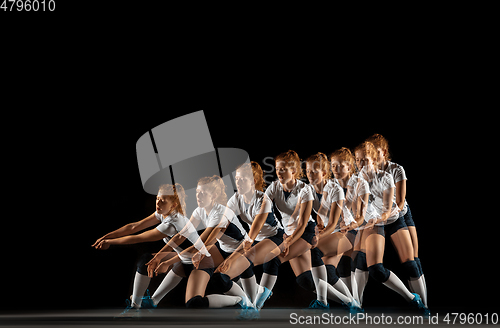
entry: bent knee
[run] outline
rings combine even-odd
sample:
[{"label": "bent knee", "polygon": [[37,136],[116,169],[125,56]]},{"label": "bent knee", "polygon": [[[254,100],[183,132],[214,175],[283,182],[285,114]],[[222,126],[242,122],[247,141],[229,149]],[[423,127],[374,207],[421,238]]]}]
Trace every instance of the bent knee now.
[{"label": "bent knee", "polygon": [[386,282],[389,278],[390,274],[390,271],[384,267],[382,263],[378,263],[376,264],[368,267],[368,269],[370,276],[378,282],[382,283]]},{"label": "bent knee", "polygon": [[193,297],[186,302],[186,307],[189,308],[208,308],[209,306],[209,301],[207,297],[203,297],[199,295]]}]

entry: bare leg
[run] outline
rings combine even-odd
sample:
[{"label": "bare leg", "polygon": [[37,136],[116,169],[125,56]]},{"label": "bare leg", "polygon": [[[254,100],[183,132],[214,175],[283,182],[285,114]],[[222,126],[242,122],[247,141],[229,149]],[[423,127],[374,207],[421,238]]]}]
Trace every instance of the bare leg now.
[{"label": "bare leg", "polygon": [[385,247],[385,237],[377,233],[372,229],[365,229],[365,231],[372,230],[366,238],[366,255],[368,268],[373,278],[401,295],[409,302],[414,298],[414,295],[410,292],[396,275],[388,269],[384,268],[382,264]]},{"label": "bare leg", "polygon": [[[185,300],[186,302],[195,296],[205,296],[205,291],[208,283],[210,279],[210,275],[206,272],[202,270],[193,270],[190,275],[188,281],[186,288],[186,293]],[[209,250],[211,257],[205,257],[201,262],[199,268],[206,268],[215,267],[215,265],[219,265],[223,260],[223,258],[216,246],[212,246]]]},{"label": "bare leg", "polygon": [[[406,271],[409,276],[409,285],[411,290],[420,295],[425,305],[427,306],[427,293],[425,281],[419,268],[417,261],[415,261],[414,250],[410,230],[405,228],[399,230],[391,236],[392,243],[397,251],[401,262]],[[416,233],[415,229],[412,230]]]},{"label": "bare leg", "polygon": [[193,270],[190,275],[187,283],[186,290],[185,302],[196,296],[200,296],[204,297],[205,293],[206,287],[210,279],[210,275],[206,272],[202,270]]},{"label": "bare leg", "polygon": [[408,229],[409,232],[411,237],[411,240],[414,252],[414,257],[418,257],[418,239],[417,232],[415,226],[409,226]]},{"label": "bare leg", "polygon": [[405,229],[399,229],[398,231],[391,235],[391,239],[400,259],[401,263],[408,262],[406,261],[414,260],[414,251],[411,236],[409,230]]},{"label": "bare leg", "polygon": [[216,272],[220,272],[228,275],[231,279],[239,275],[250,266],[249,260],[253,262],[255,265],[259,265],[271,260],[280,254],[280,250],[273,241],[267,239],[260,242],[249,250],[244,256],[239,252],[235,252],[228,258],[217,268]]},{"label": "bare leg", "polygon": [[[323,252],[324,256],[335,256],[342,255],[343,253],[352,249],[352,245],[348,238],[343,234],[339,233],[335,233],[321,238],[319,242],[317,247]],[[340,261],[340,256],[339,259]]]}]

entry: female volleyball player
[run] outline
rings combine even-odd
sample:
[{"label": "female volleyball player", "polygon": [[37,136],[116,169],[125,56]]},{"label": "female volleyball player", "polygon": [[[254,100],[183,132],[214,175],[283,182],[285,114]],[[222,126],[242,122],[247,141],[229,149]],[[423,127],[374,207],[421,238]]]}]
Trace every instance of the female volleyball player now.
[{"label": "female volleyball player", "polygon": [[355,149],[356,162],[359,170],[359,179],[363,179],[368,183],[370,190],[370,202],[365,217],[366,225],[362,235],[362,245],[365,245],[366,262],[368,271],[372,278],[398,293],[409,302],[420,309],[427,314],[428,310],[423,303],[419,295],[411,293],[394,273],[384,267],[383,263],[383,257],[385,245],[385,238],[386,232],[391,233],[398,230],[397,227],[400,223],[398,219],[399,208],[394,201],[394,191],[395,187],[393,177],[386,172],[378,169],[377,156],[377,152],[375,146],[370,142],[366,141]]},{"label": "female volleyball player", "polygon": [[[98,239],[92,247],[102,250],[108,249],[111,245],[121,245],[157,241],[163,239],[168,242],[160,259],[168,259],[195,243],[198,238],[198,234],[185,215],[185,193],[183,187],[178,183],[174,185],[167,184],[160,186],[156,201],[156,212],[141,221],[128,224]],[[138,262],[130,304],[126,309],[155,308],[162,298],[180,282],[185,271],[191,267],[191,259],[188,255],[181,258],[184,268],[178,265],[175,269],[170,270],[152,297],[148,296],[143,297],[151,279],[148,275],[146,264],[154,255],[145,253]],[[157,224],[159,220],[161,222],[157,227],[137,235],[132,235],[136,232]],[[187,237],[189,241],[184,242]]]},{"label": "female volleyball player", "polygon": [[[215,308],[235,305],[241,302],[243,307],[247,307],[251,303],[238,285],[230,293],[238,296],[222,295],[205,295],[205,291],[214,269],[226,258],[237,249],[241,242],[247,238],[246,232],[232,210],[225,206],[227,200],[224,181],[219,176],[200,178],[196,191],[198,206],[192,214],[190,221],[195,227],[202,226],[206,228],[194,246],[187,249],[175,257],[160,263],[154,259],[148,263],[151,267],[150,272],[156,266],[155,273],[164,273],[168,267],[180,259],[185,254],[192,253],[196,269],[191,271],[186,288],[186,308]],[[208,248],[208,252],[196,252],[196,246],[202,243]]]},{"label": "female volleyball player", "polygon": [[402,264],[410,278],[409,283],[410,288],[422,297],[423,302],[427,307],[427,289],[418,253],[418,239],[415,224],[412,218],[411,212],[406,200],[406,176],[404,168],[402,166],[390,161],[389,148],[388,142],[381,134],[375,134],[366,140],[372,142],[377,149],[378,155],[377,161],[380,169],[392,175],[395,185],[395,201],[401,211],[399,214],[399,220],[405,221],[398,225],[398,230],[394,231],[390,236]]},{"label": "female volleyball player", "polygon": [[[364,217],[365,209],[364,204],[368,204],[368,187],[363,185],[358,179],[355,167],[355,158],[347,147],[343,147],[335,151],[330,155],[331,167],[334,176],[332,180],[337,183],[343,190],[346,197],[344,210],[342,215],[346,217],[351,216],[355,219],[350,221],[349,225],[342,225],[345,221],[341,221],[341,231],[346,232],[346,237],[350,241],[352,248],[344,253],[340,259],[337,268],[340,278],[344,282],[351,292],[355,300],[360,304],[363,302],[359,299],[358,286],[356,278],[367,280],[368,274],[364,275],[362,270],[357,276],[355,275],[357,255],[360,249],[361,241],[361,232],[360,228],[364,223]],[[361,285],[364,286],[366,283],[362,281]]]},{"label": "female volleyball player", "polygon": [[[252,161],[250,164],[245,163],[236,170],[235,179],[237,191],[228,202],[227,206],[240,216],[242,220],[250,226],[249,237],[254,243],[245,243],[248,251],[251,246],[268,239],[265,243],[274,244],[272,247],[278,246],[282,241],[283,230],[281,224],[273,214],[272,203],[263,191],[265,185],[264,183],[263,172],[260,166],[257,162]],[[272,272],[269,272],[267,264],[264,268],[264,275],[259,287],[251,266],[241,274],[241,278],[242,284],[252,303],[254,303],[264,294],[264,287],[269,286],[266,280]],[[257,225],[253,222],[262,222],[261,228],[257,231]]]},{"label": "female volleyball player", "polygon": [[313,301],[310,306],[312,308],[329,308],[326,299],[328,290],[328,298],[332,299],[349,307],[351,311],[358,311],[359,307],[353,298],[347,287],[341,279],[337,276],[335,266],[337,265],[342,254],[352,248],[352,244],[345,236],[345,234],[340,232],[340,216],[342,212],[344,204],[344,192],[340,186],[332,180],[327,179],[330,174],[330,163],[324,153],[318,153],[309,157],[306,161],[306,173],[310,183],[306,186],[310,189],[313,196],[313,208],[319,228],[318,242],[316,247],[311,250],[312,266],[312,274],[316,288],[317,300]]},{"label": "female volleyball player", "polygon": [[[274,201],[282,217],[282,222],[286,235],[282,243],[277,237],[272,241],[269,237],[249,248],[250,243],[244,243],[245,253],[236,252],[217,269],[221,281],[226,281],[240,274],[252,265],[264,264],[264,269],[255,305],[257,309],[261,308],[266,300],[270,297],[277,278],[279,264],[289,261],[299,283],[310,284],[311,279],[301,279],[301,274],[311,270],[311,259],[309,250],[312,246],[316,225],[310,214],[312,207],[312,196],[309,189],[304,189],[305,183],[299,180],[303,175],[300,159],[295,151],[290,150],[275,157],[276,169],[278,180],[273,182],[267,189],[265,193],[269,199]],[[249,235],[252,240],[261,229],[264,223],[264,217],[259,221],[253,220]],[[314,284],[311,285],[307,290],[315,290]]]}]

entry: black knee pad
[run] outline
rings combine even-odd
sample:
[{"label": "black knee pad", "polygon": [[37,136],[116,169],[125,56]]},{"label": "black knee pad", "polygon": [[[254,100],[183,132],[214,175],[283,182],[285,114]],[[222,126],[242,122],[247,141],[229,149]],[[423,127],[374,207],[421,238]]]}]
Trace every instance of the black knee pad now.
[{"label": "black knee pad", "polygon": [[315,293],[316,289],[312,275],[311,271],[309,270],[300,274],[296,279],[296,281],[300,287],[304,288],[304,289]]},{"label": "black knee pad", "polygon": [[278,275],[279,264],[280,265],[281,265],[281,261],[277,258],[279,257],[276,257],[271,260],[263,264],[263,272],[268,274],[271,275]]},{"label": "black knee pad", "polygon": [[324,265],[324,263],[322,259],[323,255],[324,255],[323,252],[316,247],[316,248],[311,249],[310,254],[311,252],[311,263],[312,267],[318,267]]},{"label": "black knee pad", "polygon": [[212,276],[211,280],[214,287],[218,292],[220,292],[224,293],[230,290],[233,284],[229,276],[223,273],[214,273]]},{"label": "black knee pad", "polygon": [[403,263],[402,264],[408,275],[412,278],[416,278],[418,279],[421,275],[417,264],[416,261],[411,260]]},{"label": "black knee pad", "polygon": [[338,264],[337,270],[339,274],[340,277],[349,277],[351,274],[351,264],[352,260],[350,256],[344,256],[346,255],[342,256]]},{"label": "black knee pad", "polygon": [[422,267],[420,259],[417,257],[414,258],[414,259],[418,267],[420,276],[423,275]]},{"label": "black knee pad", "polygon": [[335,266],[331,265],[332,264],[329,264],[325,265],[327,273],[327,279],[329,284],[333,286],[335,284],[336,284],[339,279],[338,275],[337,275]]},{"label": "black knee pad", "polygon": [[195,296],[186,302],[186,307],[189,308],[198,308],[196,309],[203,308],[208,308],[209,306],[209,301],[207,297],[201,297],[200,295],[196,295],[198,296]]},{"label": "black knee pad", "polygon": [[366,259],[366,254],[363,252],[361,251],[360,250],[356,256],[356,268],[363,271],[368,271],[368,269]]},{"label": "black knee pad", "polygon": [[247,279],[250,278],[254,275],[253,268],[253,263],[239,276],[243,279]]},{"label": "black knee pad", "polygon": [[382,263],[379,263],[368,267],[368,269],[370,276],[378,282],[382,283],[386,282],[389,278],[390,274],[390,271],[384,267]]},{"label": "black knee pad", "polygon": [[150,253],[144,253],[139,259],[137,263],[137,272],[143,275],[148,275],[146,262],[147,264],[153,257],[154,256]]}]

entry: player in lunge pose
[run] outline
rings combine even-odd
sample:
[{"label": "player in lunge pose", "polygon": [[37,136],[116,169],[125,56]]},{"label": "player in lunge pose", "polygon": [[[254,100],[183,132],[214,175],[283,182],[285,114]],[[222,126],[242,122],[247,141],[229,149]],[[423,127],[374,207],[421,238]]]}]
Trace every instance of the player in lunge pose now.
[{"label": "player in lunge pose", "polygon": [[349,290],[342,280],[337,276],[335,267],[343,253],[352,249],[352,244],[340,230],[340,222],[353,217],[342,215],[344,207],[344,191],[336,181],[327,179],[330,174],[330,162],[324,153],[318,153],[309,157],[306,161],[306,172],[309,182],[307,186],[313,196],[313,208],[319,229],[317,246],[311,250],[312,268],[312,274],[316,288],[317,299],[311,303],[310,308],[329,309],[326,298],[334,300],[349,307],[350,311],[355,313],[360,310],[359,306],[353,298]]},{"label": "player in lunge pose", "polygon": [[377,150],[378,154],[377,162],[380,169],[392,175],[395,185],[395,201],[400,210],[398,221],[401,221],[397,228],[390,234],[391,240],[399,256],[400,260],[408,275],[410,277],[409,282],[410,289],[421,296],[424,304],[427,308],[427,289],[423,272],[420,260],[418,256],[418,242],[417,231],[411,213],[410,209],[406,201],[406,174],[404,168],[390,160],[388,141],[381,134],[375,134],[366,140],[373,143]]},{"label": "player in lunge pose", "polygon": [[[278,235],[273,238],[266,238],[250,248],[251,243],[244,243],[243,252],[236,252],[217,269],[220,281],[227,282],[232,278],[240,274],[252,265],[264,264],[264,270],[256,300],[256,308],[260,310],[266,300],[270,297],[277,278],[279,264],[289,261],[299,283],[306,283],[310,285],[309,290],[315,290],[312,278],[304,279],[302,274],[311,270],[311,259],[309,251],[315,237],[315,223],[310,214],[312,207],[312,196],[309,189],[302,191],[306,184],[298,179],[303,176],[300,159],[295,151],[290,150],[275,157],[276,169],[278,180],[273,182],[267,189],[265,193],[268,198],[274,201],[282,217],[282,222],[286,235],[282,242]],[[255,238],[261,230],[267,217],[263,216],[258,220],[254,220],[250,229],[249,235],[251,239]]]},{"label": "player in lunge pose", "polygon": [[[192,254],[195,267],[191,272],[187,283],[185,300],[187,308],[216,308],[234,305],[238,303],[243,307],[248,307],[251,303],[241,288],[235,288],[225,295],[214,294],[205,296],[205,291],[214,269],[226,258],[239,247],[243,240],[248,239],[247,233],[231,209],[225,206],[227,200],[224,181],[219,176],[200,178],[196,191],[198,206],[194,211],[189,221],[196,227],[202,226],[205,230],[193,247],[188,248],[177,256],[160,263],[154,258],[149,264],[151,272],[154,268],[156,273],[161,273],[167,270],[169,266],[178,261],[185,254]],[[205,245],[209,252],[203,252]],[[202,251],[197,252],[198,248]]]},{"label": "player in lunge pose", "polygon": [[372,278],[398,293],[413,305],[419,308],[426,314],[428,314],[428,310],[423,303],[419,295],[411,293],[394,273],[384,267],[383,262],[383,257],[385,245],[385,238],[386,232],[391,233],[398,230],[397,227],[400,223],[398,219],[399,208],[394,199],[395,184],[392,175],[379,169],[377,159],[377,151],[374,145],[370,142],[365,141],[355,149],[356,162],[359,170],[360,170],[358,178],[364,180],[368,184],[370,192],[370,198],[365,217],[366,225],[362,235],[362,247],[365,246],[366,261],[368,272]]},{"label": "player in lunge pose", "polygon": [[[160,260],[165,260],[174,256],[195,243],[199,237],[195,229],[185,215],[185,193],[183,187],[178,183],[173,185],[168,184],[160,186],[156,200],[156,211],[145,219],[128,224],[99,238],[92,246],[101,250],[106,250],[112,245],[121,245],[157,241],[163,239],[169,243],[165,246],[162,254],[157,256]],[[175,266],[174,270],[169,270],[171,266],[166,269],[167,274],[153,296],[144,296],[151,279],[148,275],[146,263],[154,256],[148,253],[143,255],[138,262],[134,280],[133,293],[127,307],[123,314],[132,309],[149,308],[155,308],[162,298],[180,282],[185,274],[192,267],[190,255],[181,257],[182,262]],[[137,235],[133,234],[159,223],[157,227]]]}]

